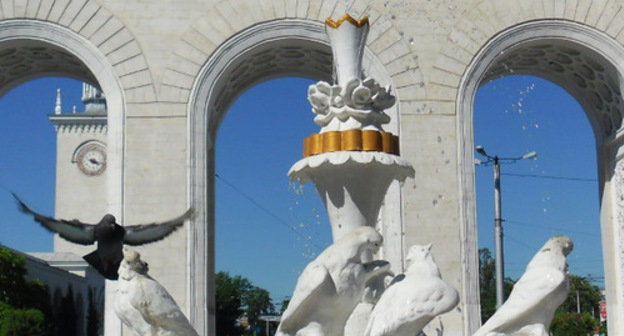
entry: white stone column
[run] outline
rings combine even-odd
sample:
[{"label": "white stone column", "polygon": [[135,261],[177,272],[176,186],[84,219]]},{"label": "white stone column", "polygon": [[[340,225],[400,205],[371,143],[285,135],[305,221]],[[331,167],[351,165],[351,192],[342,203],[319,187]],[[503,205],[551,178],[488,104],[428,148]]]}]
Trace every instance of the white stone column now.
[{"label": "white stone column", "polygon": [[610,334],[615,335],[624,335],[624,157],[619,155],[614,165],[604,164],[614,168],[611,179],[605,179],[601,211],[601,224],[603,253],[608,316],[608,329]]}]

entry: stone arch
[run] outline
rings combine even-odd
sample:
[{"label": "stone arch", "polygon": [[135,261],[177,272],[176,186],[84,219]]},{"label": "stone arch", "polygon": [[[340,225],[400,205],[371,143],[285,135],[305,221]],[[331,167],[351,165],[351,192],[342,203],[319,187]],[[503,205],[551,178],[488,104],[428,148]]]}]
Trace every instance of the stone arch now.
[{"label": "stone arch", "polygon": [[[618,314],[622,311],[622,296],[624,285],[611,280],[622,271],[622,253],[621,232],[615,229],[623,224],[614,220],[613,208],[618,209],[613,203],[614,191],[611,183],[619,149],[622,143],[620,139],[624,106],[622,94],[624,63],[620,56],[624,51],[624,46],[603,32],[591,27],[572,21],[550,19],[524,22],[505,29],[487,41],[468,66],[461,79],[456,102],[460,139],[461,192],[463,201],[460,205],[463,239],[467,242],[463,249],[465,262],[473,267],[477,265],[475,200],[474,187],[473,101],[477,88],[484,83],[511,73],[536,75],[556,83],[576,98],[584,109],[593,129],[598,153],[601,207],[601,227],[607,291],[607,301],[609,305],[609,332],[617,334],[624,332],[624,326]],[[472,298],[478,298],[478,279],[466,279],[465,285]],[[479,321],[470,321],[470,328],[475,329]],[[470,304],[478,308],[478,301]]]},{"label": "stone arch", "polygon": [[[107,147],[114,149],[111,153],[123,153],[123,123],[125,111],[124,93],[115,71],[105,55],[82,37],[69,29],[52,23],[29,19],[0,20],[0,59],[5,67],[0,80],[0,92],[5,92],[12,87],[26,80],[45,75],[53,74],[70,76],[84,81],[98,84],[107,95],[108,105],[108,121],[109,137]],[[121,215],[123,177],[123,159],[121,155],[111,155],[109,159],[110,168],[108,178],[109,206],[110,210]]]},{"label": "stone arch", "polygon": [[[204,65],[191,90],[189,102],[190,199],[197,210],[189,236],[190,282],[190,315],[192,323],[200,333],[214,334],[214,307],[212,274],[214,274],[214,141],[219,124],[231,103],[246,89],[261,81],[283,76],[304,76],[328,81],[331,73],[331,53],[323,26],[320,22],[300,19],[282,19],[256,24],[233,36],[221,45]],[[393,78],[372,50],[366,48],[364,61],[367,74],[376,78],[383,84],[393,84]],[[398,106],[387,112],[395,118],[394,131],[398,132]],[[399,197],[397,188],[395,197]]]},{"label": "stone arch", "polygon": [[[192,97],[192,91],[197,76],[205,66],[206,61],[231,37],[257,24],[268,24],[277,20],[291,19],[309,20],[322,22],[328,17],[338,17],[342,15],[341,8],[336,1],[328,0],[291,2],[243,0],[239,1],[222,1],[192,22],[190,26],[180,37],[180,43],[175,47],[158,89],[162,101],[185,103]],[[403,34],[396,29],[387,15],[376,10],[366,1],[353,2],[349,12],[355,15],[365,14],[369,16],[371,27],[368,40],[369,50],[379,58],[378,65],[382,65],[387,70],[395,85],[394,89],[402,104],[408,106],[427,95],[417,57],[408,42],[403,39]]]},{"label": "stone arch", "polygon": [[106,55],[102,50],[79,34],[66,27],[55,23],[33,19],[0,20],[0,62],[7,61],[4,65],[5,69],[1,75],[5,75],[0,82],[0,93],[5,91],[25,80],[48,74],[65,75],[98,85],[106,94],[108,111],[107,124],[108,134],[107,143],[110,153],[107,159],[107,189],[108,211],[115,214],[123,221],[124,211],[124,138],[125,134],[124,125],[127,93],[132,95],[132,88],[128,91],[122,88],[123,84],[118,75],[119,73],[111,62],[110,54]]},{"label": "stone arch", "polygon": [[[82,43],[89,44],[105,58],[123,87],[125,99],[129,103],[152,102],[157,100],[151,73],[141,47],[128,28],[110,11],[96,2],[89,0],[77,0],[57,1],[35,0],[24,2],[18,2],[11,0],[1,0],[0,5],[0,20],[16,20],[24,22],[34,22],[55,25],[75,34],[83,39]],[[40,32],[54,40],[51,32]],[[91,68],[97,76],[99,68]]]}]

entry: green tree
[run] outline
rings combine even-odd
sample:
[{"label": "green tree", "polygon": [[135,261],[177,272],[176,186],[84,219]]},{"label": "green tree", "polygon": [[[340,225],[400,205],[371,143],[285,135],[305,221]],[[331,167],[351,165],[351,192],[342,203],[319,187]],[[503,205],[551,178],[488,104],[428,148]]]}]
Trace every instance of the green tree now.
[{"label": "green tree", "polygon": [[283,315],[283,314],[287,308],[289,303],[290,303],[291,298],[287,298],[283,300],[282,301],[281,303],[279,315]]},{"label": "green tree", "polygon": [[245,313],[251,326],[265,326],[257,320],[260,315],[266,315],[275,313],[273,305],[268,291],[259,287],[251,286],[243,296],[242,301]]},{"label": "green tree", "polygon": [[103,315],[102,317],[103,308],[96,299],[97,295],[97,288],[89,288],[88,297],[88,301],[87,324],[87,336],[97,336],[101,335],[103,330],[102,325]]},{"label": "green tree", "polygon": [[242,315],[243,311],[241,307],[242,298],[242,294],[248,285],[248,281],[239,276],[235,277],[231,277],[227,272],[218,272],[215,277],[216,324],[216,334],[219,336],[238,336],[243,332],[236,324],[236,320]]},{"label": "green tree", "polygon": [[5,303],[0,302],[0,336],[49,336],[49,329],[44,315],[42,311],[35,309],[16,309]]},{"label": "green tree", "polygon": [[56,323],[58,336],[73,336],[77,335],[77,324],[78,314],[77,310],[75,306],[75,300],[72,287],[70,284],[68,287],[67,294],[62,298],[61,302],[60,311],[57,317]]},{"label": "green tree", "polygon": [[552,322],[551,327],[551,331],[554,336],[575,335],[584,335],[593,333],[596,329],[600,327],[600,323],[591,316],[597,314],[598,306],[602,297],[600,288],[591,284],[588,280],[582,277],[574,275],[569,275],[569,290],[567,298],[558,309]]},{"label": "green tree", "polygon": [[[481,318],[483,324],[493,315],[496,310],[496,289],[495,266],[495,261],[489,249],[485,248],[479,250],[479,276],[481,311]],[[513,287],[514,281],[506,277],[503,286],[505,298],[507,298]]]},{"label": "green tree", "polygon": [[573,313],[558,311],[553,318],[550,330],[553,336],[587,335],[591,335],[599,326],[599,322],[594,319],[589,313]]},{"label": "green tree", "polygon": [[226,272],[220,272],[216,274],[215,281],[216,293],[215,297],[216,303],[216,330],[218,336],[238,336],[245,332],[236,322],[241,316],[246,316],[252,332],[257,328],[264,328],[263,324],[258,321],[259,316],[265,314],[270,314],[274,312],[274,308],[270,298],[269,292],[261,288],[255,286],[246,278],[239,276],[231,276]]},{"label": "green tree", "polygon": [[28,281],[25,277],[26,273],[25,258],[6,248],[0,247],[0,336],[49,336],[51,328],[51,307],[46,287],[40,281]]},{"label": "green tree", "polygon": [[599,306],[602,296],[600,288],[590,283],[587,279],[580,276],[573,275],[569,275],[569,291],[568,296],[564,303],[559,307],[559,311],[573,313],[577,313],[577,292],[578,294],[578,300],[580,307],[580,312],[588,312],[591,316],[593,311],[597,315]]}]

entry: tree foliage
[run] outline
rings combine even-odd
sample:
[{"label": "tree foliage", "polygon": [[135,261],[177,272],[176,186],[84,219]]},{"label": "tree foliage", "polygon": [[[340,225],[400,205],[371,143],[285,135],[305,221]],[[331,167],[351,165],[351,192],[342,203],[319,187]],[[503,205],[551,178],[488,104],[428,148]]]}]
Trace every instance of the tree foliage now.
[{"label": "tree foliage", "polygon": [[599,288],[591,284],[588,280],[582,277],[574,275],[569,275],[569,288],[568,297],[558,309],[552,322],[551,329],[553,336],[580,335],[591,334],[601,326],[598,321],[591,316],[597,315],[599,303],[603,297]]},{"label": "tree foliage", "polygon": [[594,319],[589,313],[571,313],[558,311],[553,318],[550,330],[553,336],[585,335],[591,335],[599,326],[599,322]]},{"label": "tree foliage", "polygon": [[103,332],[103,324],[102,326],[103,318],[102,313],[104,309],[103,305],[96,299],[97,293],[97,288],[90,288],[88,294],[88,304],[87,319],[86,336],[100,336]]},{"label": "tree foliage", "polygon": [[[495,261],[491,254],[490,249],[484,248],[479,250],[479,274],[481,313],[481,319],[483,324],[493,315],[496,310],[496,288],[495,265]],[[503,284],[503,290],[505,297],[508,297],[514,285],[514,281],[506,277]]]},{"label": "tree foliage", "polygon": [[216,331],[218,336],[237,336],[242,334],[246,331],[236,321],[242,316],[246,316],[251,331],[264,326],[258,320],[259,315],[270,314],[274,313],[274,308],[270,298],[269,292],[264,289],[255,286],[246,278],[239,276],[231,276],[226,272],[218,272],[215,277],[216,293]]},{"label": "tree foliage", "polygon": [[0,247],[0,336],[49,336],[52,322],[51,313],[51,308],[46,287],[40,281],[28,281],[25,277],[26,273],[25,258],[8,249]]},{"label": "tree foliage", "polygon": [[0,336],[50,336],[48,325],[45,317],[42,311],[35,309],[17,309],[5,303],[0,302]]},{"label": "tree foliage", "polygon": [[69,284],[66,295],[62,299],[59,308],[56,315],[56,334],[59,336],[74,336],[78,333],[76,320],[77,321],[79,315],[75,305],[75,301],[72,286]]},{"label": "tree foliage", "polygon": [[577,313],[577,291],[578,293],[578,300],[580,307],[580,312],[586,312],[591,315],[593,311],[597,315],[599,304],[602,298],[602,296],[600,288],[592,284],[586,279],[582,277],[574,275],[569,275],[569,292],[566,301],[559,307],[559,311],[571,313]]}]

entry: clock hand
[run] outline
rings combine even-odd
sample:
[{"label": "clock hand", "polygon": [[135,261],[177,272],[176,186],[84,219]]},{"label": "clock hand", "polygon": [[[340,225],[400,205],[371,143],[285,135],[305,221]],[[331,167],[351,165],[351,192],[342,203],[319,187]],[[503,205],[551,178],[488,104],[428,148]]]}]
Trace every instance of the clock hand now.
[{"label": "clock hand", "polygon": [[97,165],[101,165],[101,161],[100,163],[97,159],[91,158],[90,157],[89,162],[90,162]]}]

